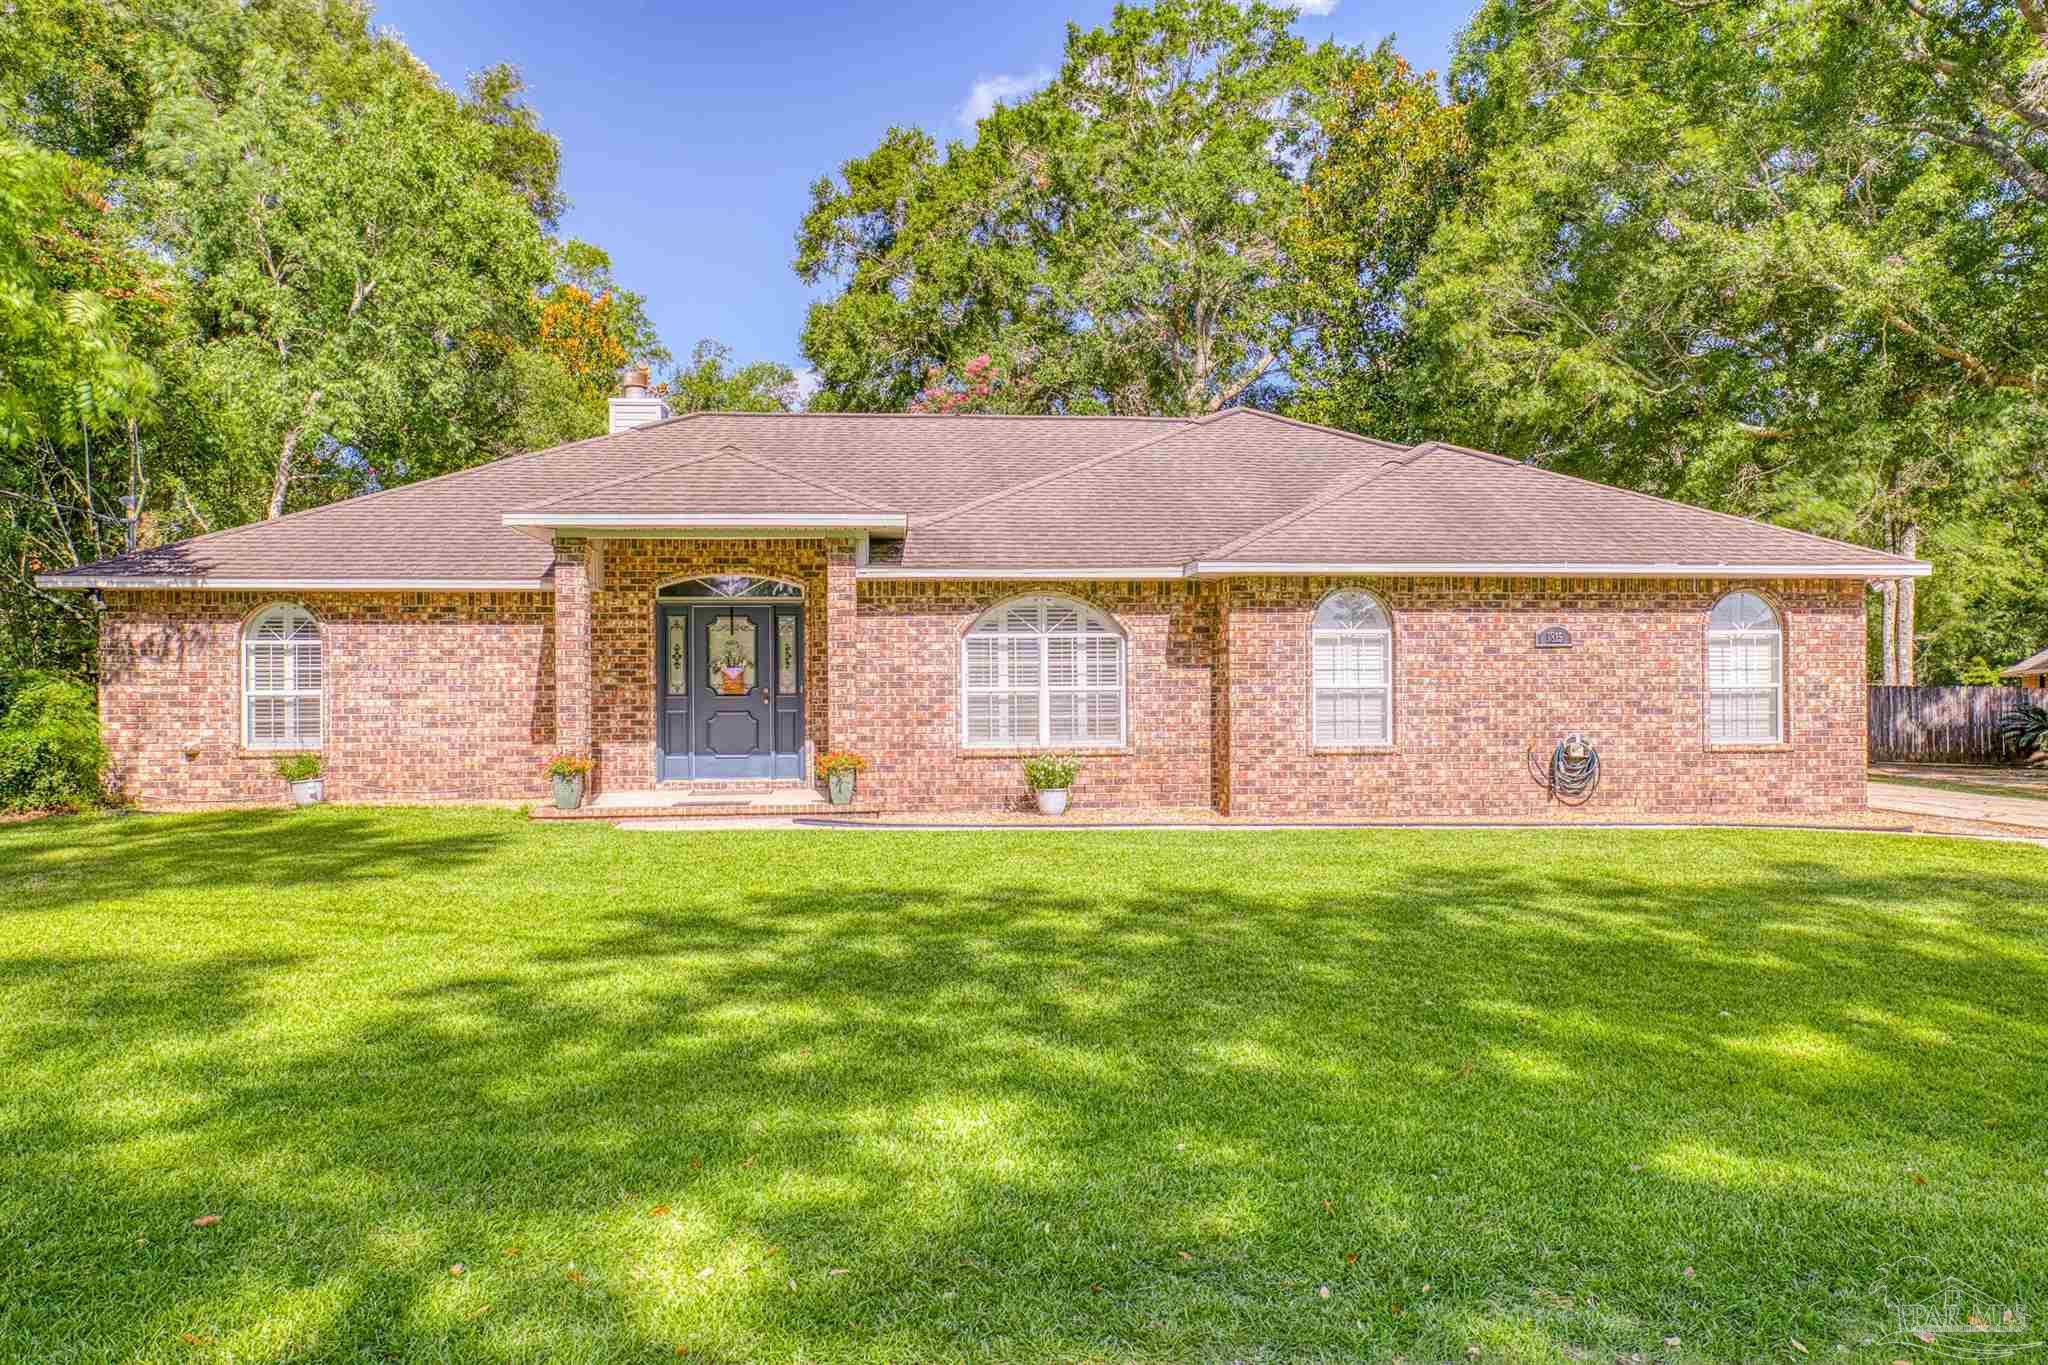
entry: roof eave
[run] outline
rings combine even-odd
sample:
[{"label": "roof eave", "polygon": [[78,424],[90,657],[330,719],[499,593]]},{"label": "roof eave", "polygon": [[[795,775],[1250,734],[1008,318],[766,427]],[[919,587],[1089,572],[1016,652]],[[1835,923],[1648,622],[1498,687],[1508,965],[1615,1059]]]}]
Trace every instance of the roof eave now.
[{"label": "roof eave", "polygon": [[1045,581],[1062,580],[1162,580],[1179,579],[1187,576],[1185,567],[1179,565],[1059,567],[926,566],[881,565],[870,564],[857,569],[857,577],[862,579],[891,580]]},{"label": "roof eave", "polygon": [[1177,566],[1152,565],[1057,567],[967,565],[867,565],[857,571],[860,578],[882,580],[1149,580],[1238,576],[1339,575],[1452,577],[1828,578],[1876,580],[1901,577],[1922,577],[1931,573],[1932,564],[1916,561],[1892,565],[1672,564],[1449,561],[1411,562],[1197,561]]},{"label": "roof eave", "polygon": [[34,581],[39,588],[55,591],[194,589],[198,590],[337,591],[552,591],[552,583],[545,579],[468,579],[343,577],[314,578],[178,575],[76,575],[63,573],[38,575]]},{"label": "roof eave", "polygon": [[1843,578],[1874,580],[1929,576],[1933,565],[1922,561],[1858,564],[1674,563],[1441,561],[1409,562],[1197,561],[1186,566],[1187,576],[1202,578],[1241,575],[1388,575],[1430,577]]}]

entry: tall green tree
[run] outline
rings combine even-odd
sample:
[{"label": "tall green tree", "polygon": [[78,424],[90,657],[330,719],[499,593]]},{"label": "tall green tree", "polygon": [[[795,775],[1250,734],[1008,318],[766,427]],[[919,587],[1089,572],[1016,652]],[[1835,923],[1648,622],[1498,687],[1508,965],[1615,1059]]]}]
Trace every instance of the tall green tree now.
[{"label": "tall green tree", "polygon": [[663,366],[673,359],[647,316],[645,297],[618,285],[609,255],[596,245],[572,239],[556,245],[554,279],[533,298],[534,330],[530,340],[509,345],[504,389],[485,395],[503,407],[503,415],[481,415],[474,420],[480,428],[497,433],[499,446],[504,452],[542,448],[599,434],[607,427],[606,399],[616,391],[620,370],[630,365]]},{"label": "tall green tree", "polygon": [[687,362],[676,369],[665,382],[665,399],[674,412],[707,411],[775,412],[793,410],[797,399],[796,377],[790,367],[774,362],[733,363],[731,348],[713,339],[702,339],[694,346]]},{"label": "tall green tree", "polygon": [[[367,0],[17,0],[0,6],[0,135],[24,145],[6,173],[6,333],[1,338],[0,553],[19,590],[0,595],[0,670],[21,662],[89,670],[91,617],[74,597],[35,593],[32,572],[118,551],[126,537],[118,498],[139,490],[138,538],[149,545],[505,453],[601,432],[615,353],[666,365],[641,297],[619,287],[601,248],[558,239],[560,154],[511,66],[484,65],[461,92],[442,83],[375,22]],[[123,356],[150,380],[125,392],[107,364]]]},{"label": "tall green tree", "polygon": [[0,557],[0,675],[75,656],[89,640],[91,620],[80,605],[44,596],[34,587],[34,575],[120,550],[126,514],[118,499],[130,491],[131,441],[158,388],[158,376],[137,353],[134,334],[160,292],[147,263],[105,228],[103,201],[90,166],[0,137]]},{"label": "tall green tree", "polygon": [[1414,304],[1414,277],[1442,220],[1460,204],[1472,181],[1473,159],[1464,106],[1446,97],[1434,72],[1415,72],[1388,43],[1337,63],[1315,93],[1305,175],[1295,211],[1285,222],[1281,237],[1293,282],[1292,314],[1298,328],[1289,371],[1288,410],[1296,416],[1392,439],[1421,440],[1440,434],[1437,394],[1421,378],[1416,336],[1407,323]]},{"label": "tall green tree", "polygon": [[396,482],[462,466],[490,452],[486,435],[457,420],[504,358],[489,338],[525,334],[532,295],[550,277],[550,257],[531,198],[499,178],[501,139],[417,67],[401,47],[379,42],[339,63],[316,101],[295,78],[289,53],[265,46],[250,51],[227,100],[197,81],[159,101],[145,130],[149,173],[134,188],[135,222],[155,245],[178,261],[199,339],[196,378],[217,406],[232,449],[263,472],[263,514],[275,518],[297,499],[318,501],[372,482]]},{"label": "tall green tree", "polygon": [[[2029,19],[2010,5],[1920,11],[1831,0],[1738,0],[1707,6],[1490,1],[1464,36],[1457,75],[1481,167],[1470,200],[1437,234],[1416,279],[1413,324],[1430,344],[1421,377],[1433,390],[1445,434],[1592,476],[1935,559],[1938,617],[1917,623],[1911,586],[1899,592],[1877,634],[1882,672],[1910,681],[1921,655],[1942,675],[1986,645],[1968,602],[2039,555],[2012,537],[1999,505],[2041,488],[2044,418],[2040,380],[2048,346],[2048,202],[2034,196],[2020,168],[2039,151],[2019,113],[1995,122],[1993,96],[1962,97],[1960,71],[1983,90],[2029,90]],[[2003,151],[1979,144],[1978,127],[1997,129]]]},{"label": "tall green tree", "polygon": [[892,129],[877,148],[816,185],[797,238],[796,270],[806,282],[836,289],[808,315],[803,350],[823,381],[817,406],[892,409],[911,403],[933,380],[982,355],[1005,378],[998,402],[1018,410],[1200,412],[1245,400],[1285,368],[1294,334],[1281,231],[1295,206],[1309,99],[1332,55],[1311,53],[1290,28],[1291,12],[1228,0],[1161,0],[1151,7],[1119,6],[1104,29],[1069,28],[1063,68],[1047,88],[980,121],[973,140],[940,148],[923,131]]}]

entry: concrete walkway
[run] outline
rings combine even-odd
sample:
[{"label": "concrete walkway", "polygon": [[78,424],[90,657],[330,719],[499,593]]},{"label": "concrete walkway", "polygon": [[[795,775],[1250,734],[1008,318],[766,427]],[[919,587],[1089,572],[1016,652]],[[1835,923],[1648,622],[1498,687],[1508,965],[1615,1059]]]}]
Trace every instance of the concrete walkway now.
[{"label": "concrete walkway", "polygon": [[1896,778],[1916,781],[1952,782],[1966,785],[2012,789],[2016,792],[2033,792],[2048,798],[2048,766],[1999,766],[1921,763],[1883,763],[1870,765],[1869,776],[1874,779]]},{"label": "concrete walkway", "polygon": [[1868,804],[1871,809],[1948,819],[1990,822],[2001,825],[2048,830],[2048,800],[2018,796],[1991,796],[1885,781],[1874,775],[1868,784]]}]

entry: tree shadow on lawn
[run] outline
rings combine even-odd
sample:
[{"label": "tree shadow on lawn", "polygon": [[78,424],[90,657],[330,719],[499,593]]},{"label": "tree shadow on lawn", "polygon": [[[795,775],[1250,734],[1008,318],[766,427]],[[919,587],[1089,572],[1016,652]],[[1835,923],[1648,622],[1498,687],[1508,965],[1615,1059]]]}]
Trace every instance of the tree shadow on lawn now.
[{"label": "tree shadow on lawn", "polygon": [[973,879],[954,891],[836,876],[780,890],[744,841],[692,866],[688,882],[477,964],[410,962],[377,982],[367,1014],[260,1047],[259,979],[295,964],[234,955],[180,968],[55,955],[0,959],[0,990],[33,998],[45,1030],[12,1065],[54,1040],[77,1075],[149,1051],[136,1113],[87,1088],[51,1091],[1,1132],[14,1174],[10,1236],[30,1253],[1,1275],[0,1340],[33,1355],[194,1356],[191,1343],[305,1358],[615,1359],[691,1349],[691,1358],[1452,1357],[1479,1341],[1492,1359],[1642,1349],[1678,1334],[1692,1355],[1727,1360],[1882,1335],[1890,1309],[1954,1276],[2022,1304],[2048,1286],[2041,1116],[2048,1096],[2048,945],[2035,882],[1932,870],[1856,877],[1828,865],[1756,858],[1680,887],[1557,857],[1513,868],[1411,858],[1397,876],[1247,894],[1190,854],[1171,877]]},{"label": "tree shadow on lawn", "polygon": [[331,888],[386,879],[430,866],[443,872],[481,865],[512,836],[510,829],[482,827],[457,833],[415,834],[389,810],[356,807],[319,810],[243,810],[194,815],[127,814],[53,818],[45,822],[0,827],[0,913],[43,908],[40,898],[64,893],[76,907],[122,899],[146,891],[244,892],[253,889]]}]

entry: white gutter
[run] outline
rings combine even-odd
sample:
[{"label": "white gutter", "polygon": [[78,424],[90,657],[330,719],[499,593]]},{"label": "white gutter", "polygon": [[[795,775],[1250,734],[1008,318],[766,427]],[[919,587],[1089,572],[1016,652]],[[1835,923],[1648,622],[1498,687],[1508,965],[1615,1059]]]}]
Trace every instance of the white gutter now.
[{"label": "white gutter", "polygon": [[1442,577],[1631,577],[1654,578],[1854,578],[1870,580],[1929,576],[1933,565],[1922,561],[1857,565],[1720,563],[1570,563],[1548,562],[1516,563],[1459,561],[1443,562],[1258,562],[1204,561],[1188,564],[1186,574],[1191,577],[1217,577],[1237,575],[1356,575]]},{"label": "white gutter", "polygon": [[1171,580],[1186,577],[1185,570],[1177,567],[1093,567],[1068,569],[959,567],[951,568],[907,567],[870,564],[857,569],[857,578],[881,580],[928,580],[943,579],[979,581],[992,580],[1032,581],[1069,579],[1082,580]]},{"label": "white gutter", "polygon": [[96,589],[141,590],[156,589],[344,591],[553,591],[551,582],[540,580],[510,580],[337,578],[323,579],[163,576],[105,577],[82,578],[62,574],[45,574],[34,579],[38,587],[54,590],[87,590]]},{"label": "white gutter", "polygon": [[[1052,581],[1063,580],[1157,580],[1274,575],[1465,577],[1816,578],[1878,579],[1929,576],[1933,566],[1920,560],[1898,565],[1787,565],[1423,562],[1383,563],[1289,562],[1203,562],[1179,568],[1148,566],[1053,568],[911,567],[866,564],[857,567],[857,578],[876,580]],[[338,578],[328,579],[165,576],[80,578],[57,573],[36,576],[36,586],[51,590],[124,590],[179,589],[332,591],[553,591],[550,581],[395,578]],[[707,519],[697,518],[692,525],[706,527]]]},{"label": "white gutter", "polygon": [[508,527],[574,530],[671,530],[720,529],[886,531],[902,532],[908,528],[906,514],[867,513],[847,514],[689,514],[667,515],[621,514],[555,514],[543,513],[504,513],[502,523]]}]

